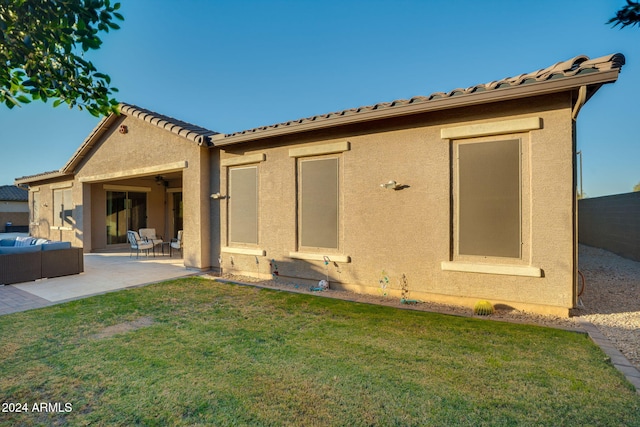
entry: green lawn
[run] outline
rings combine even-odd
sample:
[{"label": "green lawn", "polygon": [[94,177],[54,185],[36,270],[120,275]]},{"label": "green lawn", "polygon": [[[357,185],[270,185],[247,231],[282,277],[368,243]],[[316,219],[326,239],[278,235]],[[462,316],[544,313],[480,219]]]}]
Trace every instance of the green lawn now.
[{"label": "green lawn", "polygon": [[[276,426],[450,426],[454,425],[483,426],[528,425],[551,426],[640,426],[640,397],[586,335],[546,328],[454,317],[220,283],[198,278],[188,278],[100,296],[28,312],[0,317],[0,403],[27,403],[27,413],[0,413],[0,426],[41,425]],[[33,404],[51,403],[50,412],[33,412]]]}]

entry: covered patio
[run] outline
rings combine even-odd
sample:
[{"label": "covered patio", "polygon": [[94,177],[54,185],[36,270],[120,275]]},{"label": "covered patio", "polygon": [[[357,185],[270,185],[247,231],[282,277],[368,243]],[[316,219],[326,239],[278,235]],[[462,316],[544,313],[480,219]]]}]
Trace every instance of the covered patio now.
[{"label": "covered patio", "polygon": [[82,182],[86,187],[84,193],[90,197],[89,234],[85,231],[84,247],[86,252],[100,252],[108,250],[128,249],[127,230],[137,231],[151,227],[165,244],[164,246],[159,245],[155,248],[156,252],[169,251],[168,242],[176,238],[179,231],[184,229],[184,212],[182,186],[182,171],[160,170],[150,174],[114,180]]},{"label": "covered patio", "polygon": [[168,251],[168,243],[183,230],[183,267],[205,270],[211,267],[211,245],[218,237],[218,227],[212,228],[212,217],[208,202],[214,182],[212,176],[212,160],[209,152],[210,138],[215,132],[131,105],[121,104],[120,114],[105,117],[60,170],[16,179],[16,183],[29,188],[31,209],[30,232],[32,236],[71,242],[73,246],[82,247],[85,253],[129,249],[127,230],[138,231],[142,228],[152,228],[165,244],[156,248],[157,252]]}]

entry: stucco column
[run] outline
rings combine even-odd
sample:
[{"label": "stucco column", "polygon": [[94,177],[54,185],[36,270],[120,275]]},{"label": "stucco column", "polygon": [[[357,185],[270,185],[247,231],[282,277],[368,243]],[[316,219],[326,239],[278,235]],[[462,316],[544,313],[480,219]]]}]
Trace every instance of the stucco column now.
[{"label": "stucco column", "polygon": [[84,253],[88,253],[91,252],[92,246],[92,202],[91,193],[92,191],[91,184],[87,183],[81,183],[81,199],[76,206],[76,210],[78,211],[77,220],[77,234],[80,235]]},{"label": "stucco column", "polygon": [[209,197],[210,169],[208,148],[201,147],[197,158],[189,161],[187,166],[183,171],[183,211],[184,218],[183,231],[184,245],[183,250],[185,267],[197,269],[207,269],[211,267],[210,256],[210,233],[211,221]]}]

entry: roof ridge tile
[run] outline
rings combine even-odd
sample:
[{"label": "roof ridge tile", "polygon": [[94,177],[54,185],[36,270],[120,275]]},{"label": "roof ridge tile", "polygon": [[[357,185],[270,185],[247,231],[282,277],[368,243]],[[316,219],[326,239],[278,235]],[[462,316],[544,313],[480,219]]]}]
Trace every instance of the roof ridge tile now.
[{"label": "roof ridge tile", "polygon": [[212,146],[211,137],[219,133],[185,121],[151,111],[132,104],[120,103],[120,111],[124,114],[132,116],[186,138],[204,146]]}]

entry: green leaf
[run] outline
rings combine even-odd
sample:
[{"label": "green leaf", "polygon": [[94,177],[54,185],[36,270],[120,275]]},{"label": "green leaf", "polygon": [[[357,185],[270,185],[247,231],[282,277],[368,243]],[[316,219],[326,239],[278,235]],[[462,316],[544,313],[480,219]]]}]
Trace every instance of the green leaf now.
[{"label": "green leaf", "polygon": [[109,87],[111,80],[108,74],[98,71],[94,65],[82,58],[82,52],[98,49],[102,46],[101,35],[120,28],[113,20],[125,20],[121,13],[116,12],[122,5],[114,0],[61,0],[53,1],[31,0],[0,0],[0,65],[0,102],[12,107],[36,100],[46,101],[51,98],[55,107],[64,103],[86,109],[93,114],[109,114],[111,103],[108,95],[118,91]]}]

